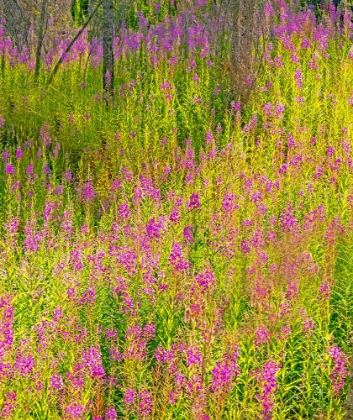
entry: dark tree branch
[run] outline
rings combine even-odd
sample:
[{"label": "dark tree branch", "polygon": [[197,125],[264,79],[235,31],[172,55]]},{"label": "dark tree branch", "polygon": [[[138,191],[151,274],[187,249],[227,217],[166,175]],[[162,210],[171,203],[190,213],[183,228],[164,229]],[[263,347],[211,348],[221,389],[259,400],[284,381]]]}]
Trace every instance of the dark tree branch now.
[{"label": "dark tree branch", "polygon": [[93,17],[96,13],[101,5],[103,1],[104,0],[101,0],[88,18],[82,27],[75,36],[70,43],[56,64],[53,70],[48,79],[47,84],[50,85],[57,72],[65,57],[69,52],[77,40],[83,32],[90,22]]},{"label": "dark tree branch", "polygon": [[113,0],[103,0],[103,86],[104,92],[106,96],[106,102],[107,104],[114,99],[114,65],[113,42]]}]

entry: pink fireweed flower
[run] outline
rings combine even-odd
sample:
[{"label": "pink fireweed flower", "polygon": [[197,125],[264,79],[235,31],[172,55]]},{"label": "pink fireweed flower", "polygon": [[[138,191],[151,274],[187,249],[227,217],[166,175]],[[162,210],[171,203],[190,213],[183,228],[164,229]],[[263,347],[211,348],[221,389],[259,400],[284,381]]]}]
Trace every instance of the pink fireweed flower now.
[{"label": "pink fireweed flower", "polygon": [[3,419],[8,418],[13,418],[13,412],[17,406],[16,400],[17,396],[15,392],[8,392],[5,398],[5,402],[3,403],[3,407],[0,413],[0,417]]},{"label": "pink fireweed flower", "polygon": [[192,193],[194,194],[191,194],[189,202],[187,205],[187,209],[195,209],[200,208],[200,206],[199,195],[196,193]]},{"label": "pink fireweed flower", "polygon": [[332,157],[334,155],[335,151],[335,150],[333,146],[328,146],[327,150],[326,152],[328,157]]},{"label": "pink fireweed flower", "polygon": [[154,218],[149,219],[146,225],[146,230],[147,236],[151,239],[156,238],[160,238],[160,233],[165,229],[166,225],[166,218],[163,216],[159,218],[157,222],[156,222]]},{"label": "pink fireweed flower", "polygon": [[16,358],[14,366],[14,369],[18,372],[24,377],[25,377],[31,374],[35,366],[35,364],[34,357],[31,355],[25,356],[21,353],[19,353]]},{"label": "pink fireweed flower", "polygon": [[17,160],[20,160],[21,159],[23,155],[21,147],[20,149],[19,147],[16,151],[16,155],[15,155]]},{"label": "pink fireweed flower", "polygon": [[241,109],[241,105],[240,102],[234,103],[236,102],[232,101],[230,103],[231,108],[237,110],[235,111],[239,111],[240,113]]},{"label": "pink fireweed flower", "polygon": [[117,336],[117,331],[115,330],[107,330],[105,335],[108,340],[111,339],[115,339]]},{"label": "pink fireweed flower", "polygon": [[64,412],[64,418],[81,420],[83,417],[85,410],[84,406],[82,405],[73,405],[65,407]]},{"label": "pink fireweed flower", "polygon": [[284,163],[285,164],[282,164],[279,170],[279,172],[281,175],[285,175],[288,169],[288,164]]},{"label": "pink fireweed flower", "polygon": [[280,331],[280,333],[278,337],[280,339],[284,339],[284,340],[288,339],[288,338],[291,333],[291,327],[289,326],[283,326]]},{"label": "pink fireweed flower", "polygon": [[205,271],[200,273],[195,276],[195,280],[200,287],[201,287],[203,291],[205,291],[212,288],[213,289],[216,285],[216,281],[215,276],[213,272],[209,270],[205,270]]},{"label": "pink fireweed flower", "polygon": [[261,395],[256,396],[257,400],[262,402],[263,410],[262,414],[264,420],[272,420],[272,413],[274,406],[274,394],[277,389],[276,373],[281,366],[271,361],[264,364],[263,372],[259,372],[261,380],[263,383],[263,390]]},{"label": "pink fireweed flower", "polygon": [[117,413],[114,407],[111,407],[106,411],[105,416],[105,420],[117,420],[118,416],[117,418]]},{"label": "pink fireweed flower", "polygon": [[303,325],[303,332],[306,334],[312,335],[312,333],[315,327],[314,322],[313,323],[312,319],[305,319]]},{"label": "pink fireweed flower", "polygon": [[[80,300],[80,304],[82,305],[87,304],[93,305],[96,301],[96,292],[94,286],[90,286],[84,291]],[[75,270],[79,270],[83,268],[83,264],[80,262],[79,262],[74,265]]]},{"label": "pink fireweed flower", "polygon": [[250,242],[252,247],[256,249],[260,249],[264,247],[264,240],[263,233],[259,230],[258,230],[254,232]]},{"label": "pink fireweed flower", "polygon": [[58,374],[55,374],[51,376],[50,380],[50,384],[49,389],[52,389],[59,390],[63,389],[63,380],[62,375]]},{"label": "pink fireweed flower", "polygon": [[203,362],[202,361],[202,356],[198,347],[196,346],[190,346],[192,347],[188,347],[186,351],[187,355],[187,361],[186,366],[188,367],[194,364],[196,364],[200,366],[202,366]]},{"label": "pink fireweed flower", "polygon": [[165,350],[161,347],[157,347],[155,351],[155,357],[158,362],[162,363],[173,362],[174,358],[174,351],[172,350],[169,351]]},{"label": "pink fireweed flower", "polygon": [[328,283],[323,283],[325,284],[320,284],[319,288],[319,292],[324,298],[328,299],[330,296],[330,284]]},{"label": "pink fireweed flower", "polygon": [[249,241],[245,240],[242,240],[240,245],[240,249],[243,254],[245,255],[249,254],[251,249]]},{"label": "pink fireweed flower", "polygon": [[114,180],[111,185],[110,191],[113,193],[119,188],[122,186],[122,181],[120,180]]},{"label": "pink fireweed flower", "polygon": [[172,249],[170,254],[169,257],[169,262],[177,271],[182,273],[183,272],[188,269],[191,265],[191,263],[183,258],[182,253],[182,245],[174,242],[172,245]]},{"label": "pink fireweed flower", "polygon": [[38,392],[42,391],[43,388],[44,390],[44,384],[43,382],[39,380],[36,385],[36,391]]},{"label": "pink fireweed flower", "polygon": [[10,163],[8,163],[5,167],[5,173],[6,175],[10,175],[11,176],[15,174],[15,170],[14,166]]},{"label": "pink fireweed flower", "polygon": [[95,199],[96,195],[92,182],[86,182],[80,192],[80,196],[82,201],[92,201]]},{"label": "pink fireweed flower", "polygon": [[288,142],[287,141],[288,148],[293,148],[297,145],[296,144],[295,140],[292,134],[290,132],[287,136]]},{"label": "pink fireweed flower", "polygon": [[253,115],[249,123],[243,128],[243,132],[246,133],[252,131],[257,125],[258,119],[257,115]]},{"label": "pink fireweed flower", "polygon": [[256,346],[258,346],[265,343],[269,343],[270,341],[270,336],[268,330],[264,327],[258,327],[255,333],[255,339],[254,341]]},{"label": "pink fireweed flower", "polygon": [[54,194],[57,195],[62,195],[64,188],[64,187],[65,186],[61,185],[59,186],[54,190]]},{"label": "pink fireweed flower", "polygon": [[43,236],[42,232],[36,232],[35,226],[33,220],[28,220],[26,224],[25,231],[25,239],[23,243],[24,248],[26,252],[37,252],[40,246],[40,242],[41,242]]},{"label": "pink fireweed flower", "polygon": [[173,208],[173,209],[170,215],[169,220],[173,222],[179,223],[180,221],[180,213],[178,209],[177,208]]},{"label": "pink fireweed flower", "polygon": [[347,369],[348,356],[340,350],[339,346],[333,346],[327,350],[328,355],[329,354],[334,365],[330,375],[331,377],[332,384],[334,388],[335,393],[338,394],[344,386],[345,380],[348,374]]},{"label": "pink fireweed flower", "polygon": [[14,218],[10,220],[9,223],[6,223],[5,226],[9,233],[12,233],[10,234],[15,235],[17,233],[20,222],[20,220],[16,218]]},{"label": "pink fireweed flower", "polygon": [[138,396],[137,396],[139,400],[137,408],[137,412],[139,416],[146,416],[150,414],[152,410],[151,396],[147,390],[145,390],[140,392],[139,391]]},{"label": "pink fireweed flower", "polygon": [[280,217],[280,225],[281,229],[285,232],[291,232],[299,228],[299,225],[297,220],[293,215],[293,208],[294,207],[290,206],[287,209],[283,210],[283,211]]},{"label": "pink fireweed flower", "polygon": [[237,360],[239,355],[237,345],[234,349],[229,349],[227,353],[222,360],[217,362],[216,366],[212,369],[212,378],[211,385],[209,389],[213,392],[218,394],[228,392],[231,386],[232,380],[239,375],[239,369],[237,364]]},{"label": "pink fireweed flower", "polygon": [[129,205],[126,203],[124,203],[119,206],[119,217],[124,220],[125,220],[129,219],[130,215]]},{"label": "pink fireweed flower", "polygon": [[130,407],[128,406],[132,406],[135,402],[136,395],[136,391],[134,389],[130,388],[126,388],[124,395],[124,405]]},{"label": "pink fireweed flower", "polygon": [[68,181],[66,182],[71,182],[72,180],[72,175],[71,171],[67,171],[64,173],[65,179]]},{"label": "pink fireweed flower", "polygon": [[50,168],[48,164],[49,163],[45,163],[43,169],[43,174],[46,175],[50,175],[51,171],[50,172]]},{"label": "pink fireweed flower", "polygon": [[105,371],[102,364],[101,355],[99,347],[91,347],[91,348],[83,352],[82,358],[84,366],[90,370],[91,376],[93,378],[104,378],[106,375]]},{"label": "pink fireweed flower", "polygon": [[111,74],[107,71],[105,75],[105,83],[108,85],[110,85],[111,81]]},{"label": "pink fireweed flower", "polygon": [[[4,308],[3,311],[3,316],[2,321],[0,325],[0,330],[2,334],[0,345],[0,355],[3,356],[5,352],[12,350],[14,341],[14,333],[13,329],[14,317],[14,308],[10,305],[10,301],[6,298],[0,298],[0,308]],[[5,368],[5,365],[1,366]]]},{"label": "pink fireweed flower", "polygon": [[235,203],[235,200],[239,197],[237,197],[233,194],[226,193],[223,198],[222,203],[222,210],[226,213],[230,212],[239,208],[238,204]]},{"label": "pink fireweed flower", "polygon": [[40,130],[40,136],[42,143],[45,147],[48,147],[51,143],[52,140],[51,139],[49,132],[49,124],[47,123],[45,123]]},{"label": "pink fireweed flower", "polygon": [[211,144],[213,140],[213,136],[212,132],[207,132],[206,134],[205,141],[206,139],[206,144]]},{"label": "pink fireweed flower", "polygon": [[191,226],[186,226],[183,231],[183,233],[186,243],[194,243],[195,241],[194,236],[193,238],[194,227],[190,225]]},{"label": "pink fireweed flower", "polygon": [[10,156],[9,152],[5,151],[3,151],[2,154],[2,159],[4,163],[7,162],[10,157]]},{"label": "pink fireweed flower", "polygon": [[273,108],[273,104],[271,103],[265,103],[263,106],[263,108],[265,116],[270,117],[274,116]]},{"label": "pink fireweed flower", "polygon": [[69,287],[67,290],[67,295],[68,299],[74,298],[76,295],[76,291],[73,287]]},{"label": "pink fireweed flower", "polygon": [[153,324],[146,324],[143,329],[143,336],[145,340],[152,340],[155,338],[156,326]]},{"label": "pink fireweed flower", "polygon": [[298,89],[301,89],[302,87],[302,72],[299,70],[295,70],[295,76],[294,76]]}]

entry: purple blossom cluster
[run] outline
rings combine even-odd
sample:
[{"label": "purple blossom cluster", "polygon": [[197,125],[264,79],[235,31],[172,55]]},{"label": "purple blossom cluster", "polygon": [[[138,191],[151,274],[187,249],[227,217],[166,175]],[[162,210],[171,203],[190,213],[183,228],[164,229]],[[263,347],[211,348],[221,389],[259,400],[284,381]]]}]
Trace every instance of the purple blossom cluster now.
[{"label": "purple blossom cluster", "polygon": [[348,374],[347,369],[348,357],[337,345],[329,348],[327,351],[334,365],[330,375],[333,387],[336,394],[339,394],[343,387],[345,383],[345,379]]},{"label": "purple blossom cluster", "polygon": [[262,412],[264,420],[271,420],[272,416],[272,412],[274,407],[274,394],[277,390],[277,384],[276,375],[280,367],[280,365],[272,361],[265,363],[262,371],[258,373],[259,380],[262,382],[263,386],[262,394],[255,397],[261,402],[263,408],[263,412]]}]

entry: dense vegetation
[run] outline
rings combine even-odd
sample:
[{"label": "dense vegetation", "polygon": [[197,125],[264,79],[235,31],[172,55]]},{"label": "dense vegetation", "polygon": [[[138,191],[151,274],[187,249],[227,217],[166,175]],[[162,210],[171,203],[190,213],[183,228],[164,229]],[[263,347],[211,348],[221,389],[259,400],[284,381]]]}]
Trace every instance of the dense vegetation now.
[{"label": "dense vegetation", "polygon": [[244,79],[252,94],[243,96],[232,76],[231,27],[222,24],[216,3],[199,0],[185,8],[171,2],[138,3],[115,40],[115,103],[107,105],[102,88],[102,41],[86,29],[70,51],[51,84],[46,84],[51,70],[71,40],[60,34],[50,50],[42,50],[40,78],[34,82],[34,49],[17,47],[0,27],[0,139],[2,151],[0,179],[0,419],[215,419],[344,419],[351,345],[349,336],[353,328],[353,75],[352,24],[349,12],[342,17],[332,6],[317,13],[313,8],[289,6],[283,2],[267,3],[263,12],[265,29],[259,37],[263,52]]}]

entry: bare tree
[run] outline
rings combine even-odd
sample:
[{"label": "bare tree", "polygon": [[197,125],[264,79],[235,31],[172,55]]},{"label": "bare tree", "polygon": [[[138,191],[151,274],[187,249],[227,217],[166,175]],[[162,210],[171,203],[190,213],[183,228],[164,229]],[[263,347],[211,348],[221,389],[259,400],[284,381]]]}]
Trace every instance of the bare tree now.
[{"label": "bare tree", "polygon": [[[35,84],[37,83],[40,72],[42,53],[48,51],[53,46],[58,35],[58,30],[64,30],[67,35],[72,31],[72,21],[70,21],[70,0],[60,0],[60,4],[55,0],[0,0],[0,15],[2,18],[2,25],[5,31],[5,35],[10,37],[13,44],[20,50],[24,47],[29,48],[34,51],[35,60],[34,77]],[[2,61],[3,69],[5,59],[3,56]]]},{"label": "bare tree", "polygon": [[30,25],[30,21],[21,4],[18,0],[4,0],[0,2],[0,14],[5,17],[5,30],[11,37],[14,44],[17,45],[21,40],[28,46],[28,41],[27,36],[29,29]]},{"label": "bare tree", "polygon": [[103,0],[101,0],[96,6],[95,8],[89,17],[81,28],[77,33],[68,46],[56,64],[53,70],[48,79],[48,84],[50,84],[55,76],[66,55],[67,55],[77,40],[81,35],[92,19],[96,14],[99,8],[102,4]]},{"label": "bare tree", "polygon": [[114,97],[114,64],[113,41],[113,0],[103,0],[103,87],[106,97],[106,102],[113,101]]},{"label": "bare tree", "polygon": [[[218,12],[220,32],[227,34],[230,46],[230,54],[222,63],[225,67],[230,79],[230,92],[231,96],[240,98],[241,102],[248,102],[255,83],[257,75],[261,69],[263,62],[264,46],[264,41],[269,30],[269,26],[264,13],[265,0],[252,1],[254,0],[221,0],[217,10],[216,6],[215,14]],[[222,42],[222,36],[217,36],[218,42]]]}]

